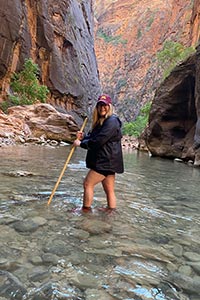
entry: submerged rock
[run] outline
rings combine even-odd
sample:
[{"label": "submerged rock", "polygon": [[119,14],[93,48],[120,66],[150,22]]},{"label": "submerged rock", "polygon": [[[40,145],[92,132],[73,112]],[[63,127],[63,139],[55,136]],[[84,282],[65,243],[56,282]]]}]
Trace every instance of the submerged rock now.
[{"label": "submerged rock", "polygon": [[27,291],[26,289],[16,276],[6,271],[0,271],[0,296],[3,296],[7,298],[5,299],[16,299],[21,300],[26,293]]}]

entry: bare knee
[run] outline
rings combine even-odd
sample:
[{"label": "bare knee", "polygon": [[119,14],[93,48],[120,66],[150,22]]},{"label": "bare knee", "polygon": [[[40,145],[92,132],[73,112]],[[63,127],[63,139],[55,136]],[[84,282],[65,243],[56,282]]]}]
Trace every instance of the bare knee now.
[{"label": "bare knee", "polygon": [[89,180],[86,178],[88,177],[86,177],[83,182],[83,188],[86,189],[91,186],[91,184]]}]

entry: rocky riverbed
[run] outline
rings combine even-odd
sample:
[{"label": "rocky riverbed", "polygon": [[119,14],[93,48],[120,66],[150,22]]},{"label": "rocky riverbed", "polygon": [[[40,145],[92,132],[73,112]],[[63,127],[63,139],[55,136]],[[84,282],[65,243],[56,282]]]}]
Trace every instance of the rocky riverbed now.
[{"label": "rocky riverbed", "polygon": [[[122,223],[122,229],[118,227],[119,216],[107,216],[97,212],[93,215],[72,214],[66,211],[63,217],[55,210],[44,217],[45,213],[39,214],[35,205],[31,217],[29,212],[16,216],[12,213],[4,214],[0,221],[1,236],[0,263],[0,299],[26,299],[30,300],[61,299],[114,299],[118,288],[119,300],[131,295],[131,286],[135,286],[135,296],[142,290],[140,286],[150,294],[157,293],[161,290],[169,296],[165,299],[198,300],[200,292],[200,255],[199,250],[200,243],[195,238],[199,232],[197,227],[193,228],[196,250],[188,239],[174,239],[170,243],[169,236],[164,235],[160,232],[152,239],[159,238],[157,242],[150,245],[140,242],[139,244],[134,242],[134,232],[124,233],[124,239],[122,233],[126,225]],[[181,291],[189,293],[191,298],[181,295]],[[148,299],[160,299],[151,297]],[[105,282],[108,286],[104,287]],[[145,299],[141,297],[136,299]]]},{"label": "rocky riverbed", "polygon": [[78,148],[49,207],[47,201],[69,151],[70,146],[54,147],[27,144],[0,148],[0,155],[4,158],[1,162],[0,179],[0,207],[1,211],[0,222],[0,300],[15,299],[22,300],[99,299],[129,299],[195,300],[199,299],[200,274],[199,229],[200,225],[199,214],[199,170],[174,162],[150,157],[144,152],[124,150],[125,172],[117,177],[116,188],[118,207],[117,212],[111,215],[99,209],[107,204],[100,186],[95,190],[93,210],[91,214],[82,214],[78,208],[82,202],[82,179],[86,173],[83,150]]}]

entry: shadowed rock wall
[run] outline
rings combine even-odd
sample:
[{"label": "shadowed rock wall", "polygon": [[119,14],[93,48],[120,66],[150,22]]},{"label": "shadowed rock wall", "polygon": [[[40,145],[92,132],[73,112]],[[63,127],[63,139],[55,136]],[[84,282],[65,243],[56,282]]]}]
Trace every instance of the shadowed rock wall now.
[{"label": "shadowed rock wall", "polygon": [[0,87],[2,91],[2,97],[1,101],[10,90],[10,80],[11,74],[15,71],[20,71],[26,58],[32,58],[39,65],[41,72],[41,82],[49,87],[51,92],[49,102],[63,112],[67,112],[77,117],[88,113],[93,102],[100,93],[100,88],[96,60],[94,50],[92,0],[87,0],[83,1],[73,0],[48,1],[42,0],[1,0],[0,13]]},{"label": "shadowed rock wall", "polygon": [[157,91],[153,102],[149,118],[149,126],[146,132],[146,140],[148,148],[153,155],[166,157],[193,158],[194,152],[189,148],[193,145],[193,141],[195,126],[197,119],[195,104],[195,94],[196,72],[196,55],[193,55],[184,63],[176,67],[171,74],[161,85]]},{"label": "shadowed rock wall", "polygon": [[[144,134],[147,146],[152,155],[172,158],[176,157],[181,158],[187,161],[191,159],[193,160],[195,165],[200,165],[200,45],[198,45],[196,49],[196,53],[190,57],[184,62],[176,67],[160,86],[157,90],[151,108],[149,119],[149,125]],[[199,35],[200,21],[200,0],[194,1],[193,17],[191,21],[192,24],[191,37]]]}]

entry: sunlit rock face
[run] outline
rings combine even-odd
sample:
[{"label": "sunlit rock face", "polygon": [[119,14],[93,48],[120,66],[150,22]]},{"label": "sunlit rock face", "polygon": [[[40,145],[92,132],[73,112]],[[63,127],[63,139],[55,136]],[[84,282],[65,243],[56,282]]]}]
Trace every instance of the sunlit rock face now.
[{"label": "sunlit rock face", "polygon": [[165,40],[169,40],[181,43],[184,47],[195,46],[199,38],[200,15],[198,11],[200,6],[199,0],[192,1],[184,0],[168,0],[170,1],[156,0],[152,1],[146,0],[141,1],[135,0],[95,0],[95,46],[102,88],[113,96],[115,105],[123,121],[133,121],[137,115],[141,106],[148,101],[152,101],[155,92],[162,80],[162,74],[158,66],[156,56],[163,46]]},{"label": "sunlit rock face", "polygon": [[67,112],[79,117],[87,113],[98,96],[100,92],[100,88],[96,60],[94,51],[93,28],[93,20],[92,1],[64,0],[55,1],[51,0],[46,1],[44,0],[37,1],[29,0],[2,0],[0,10],[0,85],[2,92],[2,99],[10,90],[10,82],[11,74],[15,71],[20,71],[26,58],[31,58],[40,66],[40,77],[41,83],[47,85],[50,90],[49,102],[62,111]]},{"label": "sunlit rock face", "polygon": [[4,114],[3,112],[0,112],[0,146],[2,145],[15,143],[17,142],[24,143],[29,141],[44,142],[48,140],[71,142],[76,138],[76,133],[79,128],[77,124],[72,116],[66,113],[62,113],[55,109],[52,105],[48,104],[42,104],[38,103],[33,105],[23,106],[18,106],[12,107],[8,109],[8,114]]}]

